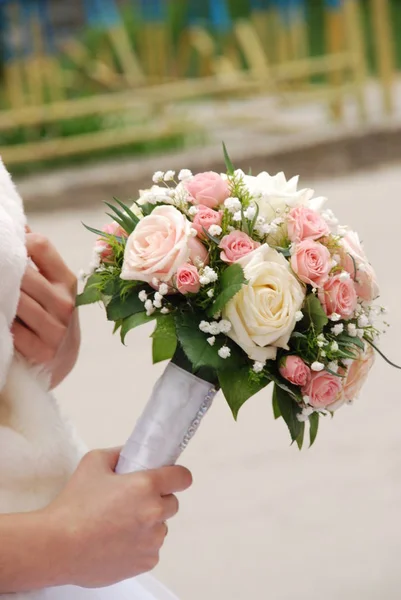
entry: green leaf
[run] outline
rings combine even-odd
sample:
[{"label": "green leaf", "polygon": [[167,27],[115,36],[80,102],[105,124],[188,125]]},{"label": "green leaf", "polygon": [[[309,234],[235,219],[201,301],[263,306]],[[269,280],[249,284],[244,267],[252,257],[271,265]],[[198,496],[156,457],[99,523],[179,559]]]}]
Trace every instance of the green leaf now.
[{"label": "green leaf", "polygon": [[279,408],[281,415],[286,423],[290,432],[291,438],[293,442],[297,441],[302,432],[302,425],[297,416],[301,411],[300,406],[292,398],[288,393],[276,384],[273,392],[275,400]]},{"label": "green leaf", "polygon": [[254,218],[253,218],[250,226],[250,230],[252,233],[255,228],[256,223],[259,216],[260,208],[259,204],[256,204],[256,210]]},{"label": "green leaf", "polygon": [[129,216],[133,223],[138,224],[140,220],[133,212],[128,206],[121,202],[118,198],[114,197],[113,196],[114,201],[118,203],[119,205],[123,210]]},{"label": "green leaf", "polygon": [[354,345],[361,349],[363,351],[365,350],[365,346],[364,342],[360,338],[356,336],[354,337],[343,334],[342,334],[338,336],[337,335],[336,341],[337,341],[339,345],[349,347],[350,345]]},{"label": "green leaf", "polygon": [[291,335],[291,339],[301,339],[307,341],[308,341],[308,337],[304,334],[300,332],[294,331]]},{"label": "green leaf", "polygon": [[245,276],[242,267],[238,264],[233,264],[223,271],[220,277],[221,292],[217,297],[214,303],[208,313],[210,317],[221,311],[230,299],[234,297],[241,289],[246,282]]},{"label": "green leaf", "polygon": [[274,395],[273,393],[272,397],[273,415],[276,420],[282,416],[280,410],[277,400],[275,393]]},{"label": "green leaf", "polygon": [[118,294],[113,297],[109,303],[106,310],[108,320],[112,321],[116,321],[124,319],[139,312],[144,312],[144,303],[139,300],[137,291],[135,289],[135,292],[122,299],[120,295]]},{"label": "green leaf", "polygon": [[211,241],[218,246],[220,245],[220,239],[211,235],[206,229],[205,227],[202,227],[204,233],[207,238]]},{"label": "green leaf", "polygon": [[115,322],[113,330],[113,335],[116,334],[121,327],[123,323],[123,321],[121,320]]},{"label": "green leaf", "polygon": [[178,313],[176,316],[176,331],[179,342],[185,354],[190,361],[194,372],[198,371],[202,367],[209,367],[219,371],[222,370],[228,370],[237,368],[242,363],[242,353],[238,347],[229,341],[226,342],[231,351],[231,356],[225,360],[218,355],[218,350],[226,340],[220,336],[217,335],[215,345],[211,346],[207,341],[208,335],[200,331],[199,326],[202,318],[194,313]]},{"label": "green leaf", "polygon": [[249,236],[250,234],[250,229],[248,221],[245,216],[243,204],[241,207],[241,230]]},{"label": "green leaf", "polygon": [[310,447],[312,447],[316,439],[318,433],[319,423],[319,413],[316,413],[316,412],[311,414],[309,418],[310,428]]},{"label": "green leaf", "polygon": [[219,371],[218,374],[219,382],[224,395],[229,405],[235,419],[237,419],[239,411],[246,401],[270,384],[270,380],[266,378],[258,381],[249,378],[249,367],[246,366],[239,369],[226,371]]},{"label": "green leaf", "polygon": [[152,347],[153,353],[153,363],[155,364],[163,361],[172,359],[177,349],[177,337],[175,325],[175,321],[173,315],[169,314],[170,315],[157,315],[157,325],[152,335],[153,341]]},{"label": "green leaf", "polygon": [[121,330],[120,334],[122,343],[125,345],[125,339],[128,333],[133,329],[139,326],[150,322],[156,318],[155,314],[148,317],[145,312],[139,312],[126,318],[122,321]]},{"label": "green leaf", "polygon": [[128,215],[120,210],[115,206],[110,203],[105,202],[106,206],[107,206],[112,210],[114,214],[110,215],[112,219],[119,223],[122,228],[127,232],[125,233],[131,234],[134,230],[138,221],[133,222]]},{"label": "green leaf", "polygon": [[276,251],[280,253],[287,258],[291,256],[291,253],[289,248],[281,247],[277,246],[273,246],[273,247]]},{"label": "green leaf", "polygon": [[96,234],[96,235],[106,239],[109,237],[109,234],[105,233],[105,232],[91,227],[83,223],[82,224],[86,229],[92,233]]},{"label": "green leaf", "polygon": [[329,320],[319,300],[315,295],[311,294],[306,298],[303,310],[305,318],[308,324],[313,327],[314,330],[317,335],[321,333],[329,321]]},{"label": "green leaf", "polygon": [[102,275],[98,273],[95,273],[89,277],[86,283],[84,290],[81,294],[77,296],[76,301],[76,305],[77,307],[91,304],[99,302],[102,298],[100,288],[99,290],[99,285],[102,281]]},{"label": "green leaf", "polygon": [[304,422],[300,423],[301,426],[301,430],[299,435],[297,439],[296,440],[299,450],[302,450],[303,445],[304,441],[305,427],[305,423]]},{"label": "green leaf", "polygon": [[225,143],[223,143],[223,148],[225,163],[227,171],[228,174],[232,176],[233,174],[234,176],[235,168],[229,156]]}]

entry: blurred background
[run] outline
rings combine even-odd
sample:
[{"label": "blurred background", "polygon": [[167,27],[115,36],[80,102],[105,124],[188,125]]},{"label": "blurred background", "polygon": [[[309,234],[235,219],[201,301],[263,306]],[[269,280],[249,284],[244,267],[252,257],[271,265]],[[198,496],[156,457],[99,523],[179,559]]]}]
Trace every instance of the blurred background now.
[{"label": "blurred background", "polygon": [[[401,218],[401,1],[396,0],[0,0],[0,154],[13,174],[25,200],[31,227],[51,237],[75,273],[89,264],[93,240],[80,221],[99,227],[104,223],[105,202],[118,195],[124,201],[135,198],[138,190],[150,186],[153,172],[160,169],[223,170],[221,143],[225,140],[236,167],[301,175],[301,185],[329,198],[330,206],[343,221],[359,231],[381,283],[381,303],[389,307],[391,328],[383,340],[383,350],[400,363],[401,283],[397,261]],[[290,446],[284,425],[273,421],[269,390],[248,402],[236,424],[220,396],[182,460],[194,472],[195,486],[182,500],[181,515],[172,526],[158,574],[184,600],[322,600],[399,600],[401,537],[401,406],[399,374],[379,359],[361,398],[351,407],[342,409],[331,422],[325,422],[314,449],[301,452]],[[82,309],[83,342],[80,360],[71,377],[57,390],[57,398],[89,447],[123,444],[163,367],[152,368],[148,328],[137,329],[122,348],[99,307]]]}]

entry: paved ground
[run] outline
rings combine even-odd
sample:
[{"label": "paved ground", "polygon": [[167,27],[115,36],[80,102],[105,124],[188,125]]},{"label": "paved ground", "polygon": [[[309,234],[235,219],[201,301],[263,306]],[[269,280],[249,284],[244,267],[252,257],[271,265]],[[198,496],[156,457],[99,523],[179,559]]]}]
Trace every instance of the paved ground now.
[{"label": "paved ground", "polygon": [[[262,393],[244,408],[238,423],[234,423],[223,399],[218,397],[210,414],[184,457],[184,462],[193,470],[195,481],[192,491],[182,498],[181,516],[172,526],[158,575],[185,600],[396,600],[400,599],[401,500],[401,374],[379,360],[363,396],[355,406],[345,408],[331,421],[325,422],[314,450],[301,452],[289,447],[285,426],[272,420],[269,391]],[[141,409],[160,370],[150,366],[149,330],[141,329],[131,335],[128,348],[121,347],[118,339],[114,339],[100,309],[91,307],[82,310],[83,346],[79,364],[70,378],[57,392],[67,414],[75,421],[82,436],[90,446],[116,445],[124,441]],[[383,301],[390,309],[392,327],[382,344],[387,353],[401,363],[400,333],[401,329],[399,253],[401,165],[335,180],[311,182],[319,194],[328,195],[338,215],[358,228],[381,280]],[[92,240],[80,224],[81,220],[96,226],[102,222],[100,207],[73,212],[32,215],[31,226],[49,235],[76,271],[87,264]]]}]

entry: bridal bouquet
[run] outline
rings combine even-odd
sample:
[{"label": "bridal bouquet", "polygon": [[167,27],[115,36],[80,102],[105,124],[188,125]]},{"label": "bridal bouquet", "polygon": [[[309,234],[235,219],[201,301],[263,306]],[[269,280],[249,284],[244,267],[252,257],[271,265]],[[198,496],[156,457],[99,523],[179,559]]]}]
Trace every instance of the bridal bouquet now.
[{"label": "bridal bouquet", "polygon": [[[325,208],[326,199],[315,197],[311,189],[297,190],[298,177],[287,180],[282,172],[272,177],[266,171],[254,177],[234,168],[224,148],[228,174],[210,172],[193,175],[189,170],[158,172],[153,175],[153,187],[139,193],[139,197],[130,207],[117,200],[115,205],[109,204],[111,221],[102,231],[87,227],[98,236],[95,247],[95,260],[79,305],[101,301],[124,342],[128,332],[140,325],[154,320],[153,345],[153,363],[171,360],[130,442],[138,468],[174,462],[195,431],[218,389],[222,391],[235,417],[246,401],[269,384],[273,384],[273,408],[276,419],[282,417],[288,426],[292,440],[302,447],[307,421],[311,445],[315,441],[320,417],[331,414],[357,398],[372,366],[379,332],[374,320],[385,310],[372,304],[379,294],[375,273],[367,258],[356,233],[340,224],[331,210]],[[169,450],[160,450],[160,443],[169,444]],[[189,399],[194,399],[196,406],[188,407]],[[153,451],[155,460],[148,462]]]}]

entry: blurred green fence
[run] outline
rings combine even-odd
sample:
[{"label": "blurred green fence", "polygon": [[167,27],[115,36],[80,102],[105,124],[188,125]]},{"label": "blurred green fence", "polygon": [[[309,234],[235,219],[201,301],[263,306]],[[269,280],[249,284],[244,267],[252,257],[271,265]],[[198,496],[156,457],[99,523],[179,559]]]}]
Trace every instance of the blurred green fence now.
[{"label": "blurred green fence", "polygon": [[362,121],[366,118],[365,84],[370,71],[378,75],[383,86],[383,110],[390,114],[393,108],[392,89],[400,49],[401,3],[397,0],[243,0],[68,0],[0,0],[1,77],[0,82],[0,154],[10,163],[19,164],[111,152],[112,148],[127,147],[140,151],[197,134],[200,127],[172,115],[168,108],[174,103],[197,100],[202,98],[243,96],[263,93],[275,96],[278,102],[289,103],[316,100],[327,103],[333,118],[342,120],[345,97],[353,97]]}]

